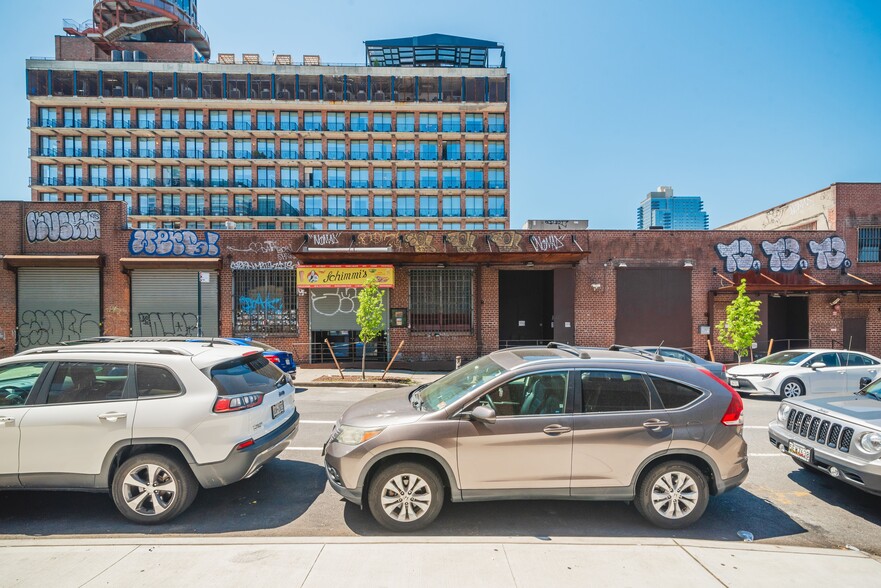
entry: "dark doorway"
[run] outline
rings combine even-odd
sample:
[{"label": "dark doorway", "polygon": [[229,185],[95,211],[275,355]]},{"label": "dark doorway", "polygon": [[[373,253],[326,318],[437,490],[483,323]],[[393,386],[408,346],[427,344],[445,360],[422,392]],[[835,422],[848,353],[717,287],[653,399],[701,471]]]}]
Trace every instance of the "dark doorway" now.
[{"label": "dark doorway", "polygon": [[768,296],[768,337],[774,340],[772,352],[790,349],[810,347],[808,312],[808,298],[804,296]]},{"label": "dark doorway", "polygon": [[866,351],[866,317],[855,317],[853,318],[845,318],[843,327],[844,339],[843,344],[845,348],[856,351]]},{"label": "dark doorway", "polygon": [[616,299],[617,303],[615,329],[616,343],[630,345],[657,345],[663,342],[667,346],[690,349],[692,345],[692,309],[691,270],[670,268],[642,268],[638,269],[618,269],[617,274]]},{"label": "dark doorway", "polygon": [[503,271],[499,272],[499,343],[502,348],[511,346],[533,344],[543,344],[552,340],[554,336],[553,319],[554,287],[554,271],[548,270]]}]

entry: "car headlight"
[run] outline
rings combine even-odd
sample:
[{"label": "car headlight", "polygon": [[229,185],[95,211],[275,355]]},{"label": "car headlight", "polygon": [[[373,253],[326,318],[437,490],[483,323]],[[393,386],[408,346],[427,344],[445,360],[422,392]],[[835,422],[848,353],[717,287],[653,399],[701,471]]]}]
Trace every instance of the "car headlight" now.
[{"label": "car headlight", "polygon": [[385,427],[377,428],[365,428],[343,425],[339,425],[335,434],[332,439],[339,443],[347,445],[359,445],[374,437],[384,430]]},{"label": "car headlight", "polygon": [[777,375],[780,372],[770,372],[768,373],[763,374],[759,374],[755,377],[757,377],[762,380],[771,378]]},{"label": "car headlight", "polygon": [[861,449],[867,453],[877,453],[881,452],[881,433],[873,432],[864,434],[860,437],[859,442]]},{"label": "car headlight", "polygon": [[781,404],[777,412],[777,420],[782,423],[786,423],[789,415],[792,409],[791,406],[785,404]]}]

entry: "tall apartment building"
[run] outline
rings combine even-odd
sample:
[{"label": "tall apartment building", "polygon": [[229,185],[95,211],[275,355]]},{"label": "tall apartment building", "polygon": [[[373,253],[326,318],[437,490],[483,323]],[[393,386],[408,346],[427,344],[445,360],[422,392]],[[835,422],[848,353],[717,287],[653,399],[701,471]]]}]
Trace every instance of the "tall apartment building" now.
[{"label": "tall apartment building", "polygon": [[132,226],[161,228],[366,230],[505,229],[509,227],[509,80],[501,44],[437,34],[418,37],[365,42],[366,65],[329,65],[312,55],[295,64],[290,55],[276,55],[272,63],[264,63],[257,54],[220,54],[213,63],[207,35],[196,22],[196,0],[156,0],[139,4],[96,1],[92,23],[66,26],[67,36],[57,36],[55,60],[27,60],[32,200],[39,201],[82,201],[125,200],[130,206]]},{"label": "tall apartment building", "polygon": [[706,230],[710,227],[708,214],[704,211],[702,198],[698,196],[674,196],[672,186],[661,186],[655,191],[648,193],[637,210],[637,229],[657,228],[671,230]]}]

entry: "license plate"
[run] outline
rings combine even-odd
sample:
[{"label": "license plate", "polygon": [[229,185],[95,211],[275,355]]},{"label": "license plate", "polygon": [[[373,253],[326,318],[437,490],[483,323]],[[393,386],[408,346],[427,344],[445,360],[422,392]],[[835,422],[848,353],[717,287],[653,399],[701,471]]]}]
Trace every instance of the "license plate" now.
[{"label": "license plate", "polygon": [[811,448],[803,446],[803,445],[790,441],[788,445],[788,453],[804,461],[809,462],[811,461]]},{"label": "license plate", "polygon": [[271,406],[271,412],[272,420],[276,418],[284,412],[284,406],[285,404],[283,400]]},{"label": "license plate", "polygon": [[740,384],[739,380],[733,379],[729,381],[729,385],[733,387],[739,387],[740,385]]}]

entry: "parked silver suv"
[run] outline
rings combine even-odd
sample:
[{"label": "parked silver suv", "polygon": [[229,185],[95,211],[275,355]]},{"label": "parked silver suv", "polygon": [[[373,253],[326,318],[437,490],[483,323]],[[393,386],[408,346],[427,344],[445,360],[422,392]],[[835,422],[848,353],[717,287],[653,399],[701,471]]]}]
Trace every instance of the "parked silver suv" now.
[{"label": "parked silver suv", "polygon": [[582,499],[635,501],[638,510],[652,523],[667,528],[686,527],[702,517],[710,496],[738,486],[747,477],[747,447],[742,435],[742,400],[727,384],[700,367],[630,351],[585,350],[552,343],[547,347],[527,347],[498,351],[476,360],[429,385],[381,393],[352,406],[344,413],[325,446],[326,472],[332,487],[346,499],[369,508],[377,522],[394,531],[423,529],[438,516],[447,494],[454,502],[502,499]]},{"label": "parked silver suv", "polygon": [[299,425],[291,380],[262,356],[261,349],[204,343],[113,342],[78,346],[33,349],[0,362],[0,489],[55,489],[109,491],[121,514],[138,523],[162,523],[179,515],[191,505],[200,486],[206,488],[224,486],[251,476],[288,446]]}]

